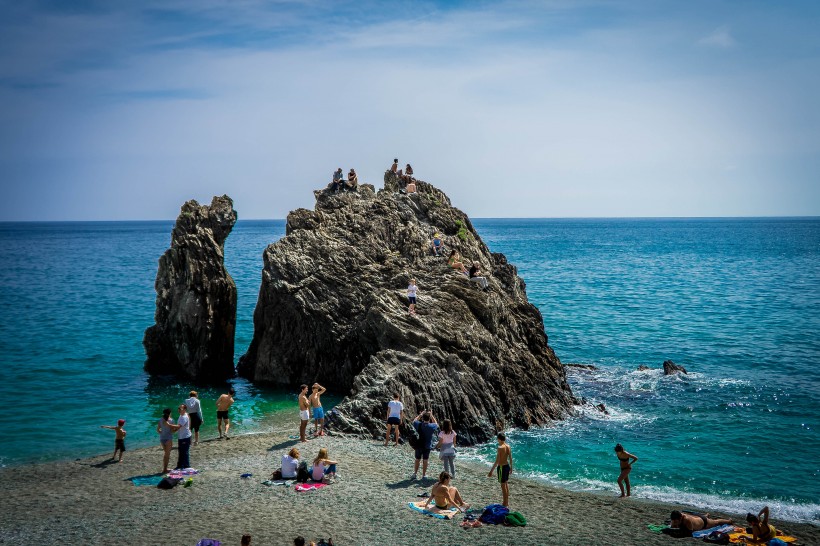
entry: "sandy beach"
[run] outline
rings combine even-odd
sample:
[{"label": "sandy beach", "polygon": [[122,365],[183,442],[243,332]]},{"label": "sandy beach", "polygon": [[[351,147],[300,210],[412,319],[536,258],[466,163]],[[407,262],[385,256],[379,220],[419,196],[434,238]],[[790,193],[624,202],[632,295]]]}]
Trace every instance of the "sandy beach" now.
[{"label": "sandy beach", "polygon": [[[648,531],[647,523],[662,524],[672,509],[670,505],[598,494],[571,492],[516,477],[511,478],[511,506],[526,516],[529,525],[523,528],[496,526],[462,529],[460,515],[451,521],[439,520],[411,511],[407,506],[422,491],[429,492],[434,481],[410,481],[414,455],[408,446],[384,447],[380,442],[332,435],[299,446],[304,458],[312,458],[320,447],[328,447],[331,458],[339,460],[339,481],[318,491],[299,493],[291,487],[261,485],[279,465],[281,455],[299,442],[289,437],[294,432],[280,427],[275,432],[238,436],[227,440],[206,439],[191,450],[192,465],[201,471],[191,487],[160,490],[151,486],[135,487],[127,478],[160,471],[161,453],[160,446],[127,451],[123,464],[111,463],[109,454],[74,461],[13,467],[0,470],[3,506],[0,516],[0,544],[121,544],[194,545],[203,537],[221,540],[223,544],[239,544],[242,534],[251,534],[255,545],[289,545],[297,534],[312,540],[332,537],[335,545],[396,544],[549,544],[574,545],[651,544],[669,545],[683,542]],[[487,476],[485,467],[456,460],[457,477],[453,483],[475,508],[501,500],[498,484]],[[820,528],[806,524],[784,523],[782,527],[799,538],[801,544],[820,544]],[[431,455],[430,474],[437,475],[442,468],[435,452]],[[242,473],[253,473],[250,479],[239,478]],[[741,514],[726,514],[740,521]]]}]

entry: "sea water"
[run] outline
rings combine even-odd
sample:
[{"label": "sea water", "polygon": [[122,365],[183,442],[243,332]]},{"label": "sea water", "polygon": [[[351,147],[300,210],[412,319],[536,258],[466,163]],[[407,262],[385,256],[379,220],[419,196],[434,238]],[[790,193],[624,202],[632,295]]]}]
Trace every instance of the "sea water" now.
[{"label": "sea water", "polygon": [[[815,403],[820,389],[820,218],[698,219],[474,220],[475,226],[491,250],[505,253],[526,282],[529,299],[541,310],[551,345],[564,363],[594,364],[595,371],[568,368],[569,381],[576,395],[607,406],[608,416],[586,406],[568,419],[540,429],[511,432],[516,473],[570,488],[615,494],[618,465],[612,449],[617,441],[639,458],[631,475],[634,496],[742,512],[768,504],[780,518],[820,523],[820,424]],[[155,425],[163,407],[174,407],[186,397],[191,384],[151,380],[143,371],[143,330],[153,323],[157,259],[169,247],[172,222],[0,223],[0,383],[4,388],[4,437],[0,445],[0,464],[8,465],[113,452],[113,433],[98,427],[125,417],[129,447],[156,444]],[[253,333],[252,317],[260,285],[263,249],[284,234],[284,221],[239,221],[225,244],[226,265],[238,289],[236,358],[246,350]],[[236,433],[271,430],[270,415],[296,412],[296,393],[259,387],[238,378],[231,383],[238,392],[233,417]],[[203,433],[214,434],[212,403],[226,386],[199,390],[207,416]],[[666,358],[686,367],[690,374],[664,377],[659,369]],[[488,462],[494,452],[492,444],[461,455]]]}]

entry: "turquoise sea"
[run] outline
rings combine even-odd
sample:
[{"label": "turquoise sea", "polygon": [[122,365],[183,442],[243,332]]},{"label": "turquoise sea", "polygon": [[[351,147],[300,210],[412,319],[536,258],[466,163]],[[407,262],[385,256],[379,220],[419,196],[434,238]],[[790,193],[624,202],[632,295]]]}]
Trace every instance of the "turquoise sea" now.
[{"label": "turquoise sea", "polygon": [[[820,418],[817,411],[820,377],[820,218],[764,218],[754,219],[475,219],[474,225],[492,250],[505,253],[527,283],[529,299],[541,309],[551,345],[564,363],[595,364],[595,372],[570,370],[569,379],[576,394],[609,407],[610,416],[587,410],[545,429],[511,433],[517,472],[573,489],[616,493],[617,462],[612,449],[617,441],[640,458],[632,473],[633,495],[743,513],[768,504],[779,518],[820,523]],[[153,321],[157,260],[170,242],[172,222],[0,223],[0,384],[4,385],[6,415],[0,453],[0,465],[85,456],[109,451],[112,435],[98,427],[125,417],[130,447],[155,444],[154,423],[162,408],[179,403],[191,386],[150,381],[143,371],[142,334]],[[226,243],[226,263],[238,287],[237,359],[250,342],[264,247],[284,234],[284,221],[239,221]],[[269,430],[272,413],[294,410],[295,395],[237,381],[236,433]],[[667,358],[688,368],[690,375],[664,377],[658,369]],[[464,458],[487,459],[493,446],[463,451]],[[206,411],[221,389],[200,391]],[[215,422],[206,412],[206,432]],[[637,372],[641,363],[657,369]]]}]

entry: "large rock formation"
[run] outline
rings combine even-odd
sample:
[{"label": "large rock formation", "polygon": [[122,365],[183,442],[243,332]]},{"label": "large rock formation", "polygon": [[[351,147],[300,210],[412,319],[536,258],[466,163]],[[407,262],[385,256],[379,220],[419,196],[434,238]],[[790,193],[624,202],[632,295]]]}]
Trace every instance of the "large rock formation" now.
[{"label": "large rock formation", "polygon": [[184,203],[173,230],[171,246],[160,258],[155,287],[157,293],[155,319],[156,324],[146,330],[143,342],[147,356],[144,369],[154,375],[175,375],[202,382],[219,381],[234,375],[234,339],[236,319],[237,295],[235,284],[224,266],[224,242],[238,219],[231,198],[224,196],[213,198],[210,206],[200,206],[195,199]]},{"label": "large rock formation", "polygon": [[[397,181],[387,174],[384,189],[376,193],[372,185],[362,185],[359,191],[336,195],[317,190],[315,210],[297,209],[287,217],[286,236],[265,250],[262,284],[254,317],[254,337],[247,353],[239,361],[238,372],[254,381],[293,386],[316,381],[345,396],[332,417],[332,429],[374,436],[384,435],[385,403],[398,391],[410,419],[421,409],[430,408],[438,419],[451,418],[459,432],[459,443],[486,442],[500,426],[531,427],[565,416],[573,401],[562,364],[548,345],[540,311],[527,300],[524,282],[502,254],[489,252],[464,212],[452,207],[446,194],[421,180],[414,195],[399,194]],[[466,261],[476,261],[489,276],[490,291],[485,291],[431,252],[431,235],[438,229],[448,250],[457,249]],[[406,292],[410,278],[416,278],[419,289],[417,315],[409,315]]]}]

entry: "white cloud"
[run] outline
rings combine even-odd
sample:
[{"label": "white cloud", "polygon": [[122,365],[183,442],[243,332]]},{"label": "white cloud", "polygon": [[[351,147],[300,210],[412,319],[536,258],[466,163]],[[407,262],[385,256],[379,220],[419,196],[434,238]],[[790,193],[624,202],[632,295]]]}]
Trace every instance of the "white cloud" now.
[{"label": "white cloud", "polygon": [[736,46],[737,42],[732,36],[728,27],[726,26],[722,26],[717,28],[709,34],[698,40],[698,45],[721,48],[732,48]]}]

